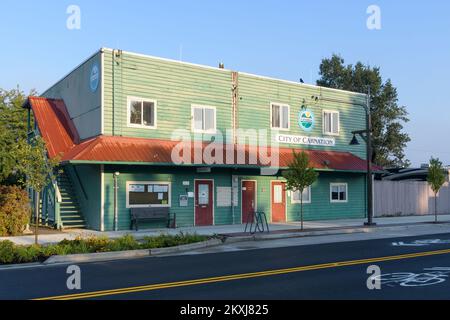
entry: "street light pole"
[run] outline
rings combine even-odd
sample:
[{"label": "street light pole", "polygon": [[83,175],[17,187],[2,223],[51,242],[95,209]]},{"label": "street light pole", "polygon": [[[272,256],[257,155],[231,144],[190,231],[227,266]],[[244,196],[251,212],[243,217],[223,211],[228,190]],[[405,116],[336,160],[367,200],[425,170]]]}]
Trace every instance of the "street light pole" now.
[{"label": "street light pole", "polygon": [[366,152],[367,160],[366,158],[367,168],[367,222],[363,225],[368,226],[375,226],[376,224],[373,220],[374,215],[373,208],[373,176],[372,157],[373,153],[372,144],[372,128],[371,109],[370,105],[371,101],[371,92],[369,87],[367,98],[366,105],[361,105],[364,107],[366,115],[366,129],[352,132],[354,136],[349,145],[359,145],[358,138],[357,140],[356,135],[360,135],[366,143]]},{"label": "street light pole", "polygon": [[366,143],[367,149],[367,193],[368,211],[367,209],[368,215],[368,221],[364,224],[367,226],[374,226],[377,224],[373,222],[373,185],[372,150],[372,130],[371,107],[371,91],[369,86],[368,90],[366,112],[366,135],[367,139]]}]

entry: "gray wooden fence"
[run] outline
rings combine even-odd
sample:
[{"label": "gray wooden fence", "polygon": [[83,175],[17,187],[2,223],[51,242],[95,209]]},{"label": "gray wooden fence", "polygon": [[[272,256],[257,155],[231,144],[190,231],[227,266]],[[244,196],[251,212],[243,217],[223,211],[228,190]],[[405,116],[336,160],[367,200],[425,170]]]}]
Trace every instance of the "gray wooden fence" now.
[{"label": "gray wooden fence", "polygon": [[[420,215],[425,215],[434,214],[435,201],[434,200],[434,193],[426,182],[404,181],[375,181],[374,190],[374,213],[376,217],[389,216]],[[438,199],[437,206],[439,214],[450,214],[450,185],[447,181],[438,195]]]}]

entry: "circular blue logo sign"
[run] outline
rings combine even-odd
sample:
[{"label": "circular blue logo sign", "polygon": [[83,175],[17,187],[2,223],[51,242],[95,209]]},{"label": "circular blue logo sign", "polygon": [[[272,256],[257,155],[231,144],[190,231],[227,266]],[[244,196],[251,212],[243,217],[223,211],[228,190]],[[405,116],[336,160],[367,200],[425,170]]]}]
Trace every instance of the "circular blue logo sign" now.
[{"label": "circular blue logo sign", "polygon": [[299,116],[299,125],[304,131],[309,132],[313,130],[315,121],[314,113],[310,110],[306,109],[308,110],[304,110],[300,111]]},{"label": "circular blue logo sign", "polygon": [[91,69],[90,76],[90,88],[92,92],[96,92],[97,91],[100,79],[100,73],[98,64],[94,64]]}]

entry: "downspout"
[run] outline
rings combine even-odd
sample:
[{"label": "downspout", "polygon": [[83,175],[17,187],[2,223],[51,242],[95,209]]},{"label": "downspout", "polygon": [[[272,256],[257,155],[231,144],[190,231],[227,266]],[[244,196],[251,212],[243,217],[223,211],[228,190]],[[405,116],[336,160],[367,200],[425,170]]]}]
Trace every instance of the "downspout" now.
[{"label": "downspout", "polygon": [[[232,72],[232,115],[233,147],[233,154],[236,149],[238,140],[237,137],[238,115],[239,88],[239,72]],[[235,197],[235,177],[232,173],[231,178],[231,196],[232,216],[233,224],[235,224],[235,208],[234,204],[236,200]]]},{"label": "downspout", "polygon": [[115,172],[114,175],[114,231],[118,231],[118,189],[119,189],[118,184],[118,178],[120,174],[119,172]]}]

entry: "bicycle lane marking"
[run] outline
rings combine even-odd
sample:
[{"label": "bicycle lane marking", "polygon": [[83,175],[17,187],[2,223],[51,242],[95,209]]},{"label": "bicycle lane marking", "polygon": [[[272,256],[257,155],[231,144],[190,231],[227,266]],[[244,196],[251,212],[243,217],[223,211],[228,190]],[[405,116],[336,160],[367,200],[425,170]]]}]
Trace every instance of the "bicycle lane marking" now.
[{"label": "bicycle lane marking", "polygon": [[294,273],[325,269],[339,268],[349,266],[371,264],[379,262],[401,260],[418,258],[432,256],[450,254],[450,249],[443,250],[415,253],[367,259],[346,261],[306,266],[249,273],[229,275],[209,278],[197,279],[168,283],[164,283],[108,290],[96,291],[82,293],[40,298],[33,300],[74,300],[94,298],[132,293],[141,292],[146,292],[181,287],[192,286],[223,282],[273,276]]},{"label": "bicycle lane marking", "polygon": [[446,281],[449,277],[450,271],[450,267],[438,267],[436,268],[426,268],[423,273],[402,272],[396,273],[385,274],[378,276],[374,277],[374,280],[382,281],[381,282],[382,285],[386,285],[392,287],[396,284],[405,287],[420,287],[440,284]]}]

